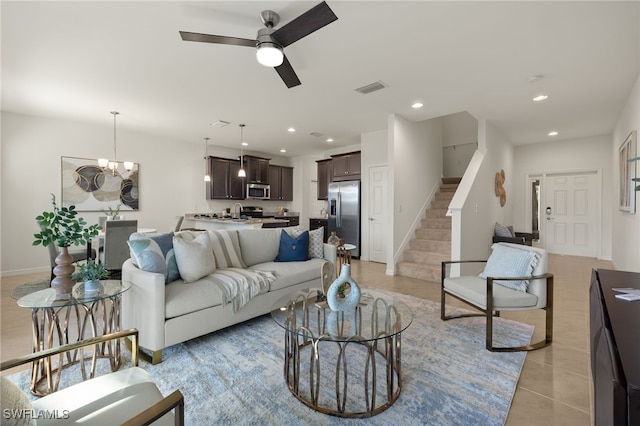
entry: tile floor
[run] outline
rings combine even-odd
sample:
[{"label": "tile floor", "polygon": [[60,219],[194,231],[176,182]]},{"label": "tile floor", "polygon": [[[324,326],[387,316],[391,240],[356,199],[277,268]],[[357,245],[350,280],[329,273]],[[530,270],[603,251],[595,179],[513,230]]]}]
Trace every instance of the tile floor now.
[{"label": "tile floor", "polygon": [[[610,262],[578,257],[549,255],[549,269],[555,276],[554,342],[550,347],[528,353],[507,421],[507,426],[536,425],[560,425],[567,426],[592,424],[592,385],[589,361],[589,296],[588,291],[592,268],[613,268]],[[13,288],[23,283],[46,277],[46,273],[7,277],[3,278],[0,287],[0,359],[6,360],[31,352],[30,311],[18,307],[10,295]],[[353,260],[352,275],[357,281],[365,286],[389,290],[439,302],[439,283],[421,281],[409,278],[384,275],[384,265],[375,263]],[[534,339],[539,339],[544,325],[544,312],[539,312],[503,314],[508,318],[535,325]],[[455,304],[453,299],[447,298],[448,303]],[[15,369],[2,374],[12,374]]]}]

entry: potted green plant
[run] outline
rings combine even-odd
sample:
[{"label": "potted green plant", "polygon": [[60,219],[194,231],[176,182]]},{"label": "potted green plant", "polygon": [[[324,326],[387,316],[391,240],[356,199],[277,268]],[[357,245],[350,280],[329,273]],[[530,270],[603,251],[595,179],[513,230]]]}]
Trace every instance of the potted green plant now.
[{"label": "potted green plant", "polygon": [[106,209],[101,209],[102,213],[103,211],[109,220],[117,220],[119,217],[119,213],[121,206],[121,204],[117,204],[115,208],[109,207]]},{"label": "potted green plant", "polygon": [[75,281],[83,281],[84,283],[85,292],[96,291],[99,289],[99,280],[108,278],[109,273],[105,266],[101,263],[97,263],[95,260],[90,258],[84,263],[78,266],[71,277]]},{"label": "potted green plant", "polygon": [[86,245],[90,240],[98,235],[100,228],[98,224],[87,226],[85,219],[79,216],[74,205],[67,207],[57,207],[55,195],[51,194],[53,210],[44,212],[35,218],[41,228],[41,232],[34,234],[33,246],[42,245],[46,247],[50,244],[55,244],[60,249],[60,253],[56,258],[56,266],[53,271],[55,276],[50,285],[56,290],[56,295],[61,297],[70,294],[74,283],[71,276],[75,268],[72,263],[73,259],[67,248],[72,245]]}]

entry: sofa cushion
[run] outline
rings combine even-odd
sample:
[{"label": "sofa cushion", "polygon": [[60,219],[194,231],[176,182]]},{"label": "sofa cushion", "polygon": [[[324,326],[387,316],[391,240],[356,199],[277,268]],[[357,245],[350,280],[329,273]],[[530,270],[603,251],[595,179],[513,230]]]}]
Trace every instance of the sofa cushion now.
[{"label": "sofa cushion", "polygon": [[234,230],[210,230],[208,233],[215,258],[217,267],[220,268],[229,268],[233,267],[240,268],[245,268],[247,267],[242,257],[239,242],[238,231]]},{"label": "sofa cushion", "polygon": [[[263,271],[272,272],[276,274],[277,278],[270,286],[270,291],[274,291],[290,287],[294,285],[314,280],[320,280],[322,266],[326,260],[322,259],[311,259],[303,262],[267,262],[260,264],[253,265],[252,269]],[[317,285],[320,286],[320,281]]]},{"label": "sofa cushion", "polygon": [[309,249],[309,235],[308,231],[305,231],[297,237],[292,236],[283,229],[281,232],[279,250],[275,261],[279,262],[302,261],[306,261],[309,257],[308,253]]},{"label": "sofa cushion", "polygon": [[[314,230],[309,230],[309,248],[308,252],[309,258],[324,258],[324,227],[321,227]],[[300,226],[295,226],[293,227],[288,227],[283,229],[290,235],[296,237],[302,234],[306,230]]]},{"label": "sofa cushion", "polygon": [[[488,277],[531,277],[536,266],[539,260],[539,254],[534,251],[497,244],[492,245],[492,252],[487,262],[484,270],[479,276],[484,279]],[[529,280],[516,280],[508,281],[504,280],[494,281],[494,282],[512,289],[526,292],[529,284]]]},{"label": "sofa cushion", "polygon": [[[444,287],[450,293],[461,297],[472,302],[483,309],[486,308],[486,280],[480,278],[475,276],[465,276],[461,277],[446,278],[444,282]],[[494,310],[507,310],[506,307],[512,308],[517,307],[534,307],[538,302],[538,298],[536,295],[511,289],[500,285],[494,285],[493,292]]]},{"label": "sofa cushion", "polygon": [[133,263],[139,268],[145,271],[163,274],[165,277],[165,284],[180,278],[173,245],[173,232],[168,233],[148,234],[136,233],[132,234],[127,242],[130,248],[130,252]]},{"label": "sofa cushion", "polygon": [[247,229],[239,230],[238,234],[242,256],[245,264],[250,267],[256,264],[267,262],[272,262],[278,254],[280,239],[281,229],[275,228],[260,228],[256,229]]},{"label": "sofa cushion", "polygon": [[223,300],[223,296],[219,288],[211,277],[211,274],[189,284],[180,279],[165,286],[165,317],[168,319],[216,306],[222,305]]},{"label": "sofa cushion", "polygon": [[209,237],[206,233],[202,233],[192,240],[185,239],[182,235],[177,235],[173,237],[173,242],[176,259],[180,275],[185,283],[190,283],[210,274],[215,271],[216,265],[210,242]]}]

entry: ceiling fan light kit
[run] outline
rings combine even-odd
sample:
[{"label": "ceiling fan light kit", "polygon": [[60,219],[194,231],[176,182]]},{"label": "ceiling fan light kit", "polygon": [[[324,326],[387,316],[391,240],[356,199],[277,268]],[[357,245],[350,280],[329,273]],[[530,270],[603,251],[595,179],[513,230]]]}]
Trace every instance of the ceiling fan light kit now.
[{"label": "ceiling fan light kit", "polygon": [[221,44],[252,47],[257,49],[256,56],[259,63],[265,66],[273,67],[288,88],[292,88],[301,84],[292,66],[284,54],[282,49],[338,19],[328,5],[323,1],[280,28],[273,29],[279,23],[280,17],[276,12],[269,10],[262,11],[260,15],[265,28],[259,29],[255,40],[233,37],[180,31],[181,38],[185,41],[203,42]]}]

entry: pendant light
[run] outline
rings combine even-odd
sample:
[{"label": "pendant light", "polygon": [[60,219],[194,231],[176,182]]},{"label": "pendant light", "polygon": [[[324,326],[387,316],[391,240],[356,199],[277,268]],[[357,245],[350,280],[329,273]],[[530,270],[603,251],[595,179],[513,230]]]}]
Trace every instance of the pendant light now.
[{"label": "pendant light", "polygon": [[[117,175],[118,162],[117,161],[117,152],[116,129],[116,118],[119,113],[120,112],[114,111],[109,112],[113,115],[114,121],[114,128],[113,135],[114,133],[113,144],[114,156],[112,160],[102,158],[98,159],[98,166],[104,169],[108,169],[112,171],[113,176]],[[126,160],[123,164],[126,171],[130,171],[134,168],[134,163]]]},{"label": "pendant light", "polygon": [[208,172],[208,162],[207,164],[208,156],[208,143],[209,139],[210,138],[206,137],[204,138],[205,142],[205,157],[204,155],[205,163],[205,172],[204,181],[206,182],[210,182],[211,178]]},{"label": "pendant light", "polygon": [[240,140],[241,144],[241,153],[240,157],[241,161],[240,169],[238,172],[238,177],[246,177],[246,173],[244,169],[243,162],[243,129],[245,126],[245,124],[239,124],[241,132],[241,136]]}]

